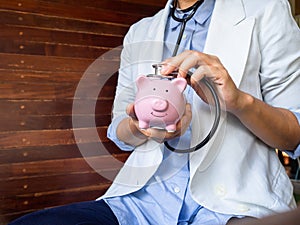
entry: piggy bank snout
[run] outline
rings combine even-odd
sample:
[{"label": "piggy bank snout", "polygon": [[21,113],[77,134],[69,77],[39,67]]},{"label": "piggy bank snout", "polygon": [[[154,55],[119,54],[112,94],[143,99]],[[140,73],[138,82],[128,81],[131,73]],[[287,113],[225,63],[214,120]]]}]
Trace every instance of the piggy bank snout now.
[{"label": "piggy bank snout", "polygon": [[152,109],[156,111],[165,111],[168,107],[168,101],[163,99],[153,99],[151,103]]}]

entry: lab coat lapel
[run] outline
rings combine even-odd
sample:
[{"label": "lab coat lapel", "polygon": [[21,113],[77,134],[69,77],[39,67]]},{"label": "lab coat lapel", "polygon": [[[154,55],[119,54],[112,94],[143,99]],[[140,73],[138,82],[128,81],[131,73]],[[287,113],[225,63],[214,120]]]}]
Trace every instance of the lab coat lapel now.
[{"label": "lab coat lapel", "polygon": [[156,17],[152,22],[148,30],[146,35],[144,37],[143,43],[143,47],[142,49],[148,54],[145,54],[146,60],[150,60],[158,62],[161,62],[163,55],[164,39],[165,29],[170,9],[169,4],[171,4],[172,0],[168,0],[168,2],[165,7],[165,8],[160,17]]},{"label": "lab coat lapel", "polygon": [[216,0],[214,12],[213,12],[204,52],[219,57],[222,63],[228,71],[237,86],[239,86],[242,79],[249,51],[254,23],[254,19],[250,18],[245,19],[245,13],[242,0]]},{"label": "lab coat lapel", "polygon": [[[239,86],[242,80],[246,64],[249,51],[254,23],[254,19],[245,19],[245,14],[242,0],[216,0],[215,6],[210,24],[205,47],[203,52],[217,56],[228,71],[236,85]],[[222,145],[222,132],[226,132],[226,113],[223,113],[220,120],[219,127],[213,138],[203,149],[191,154],[190,158],[191,162],[191,171],[192,177],[196,170],[203,171],[212,163],[220,150]],[[197,118],[193,118],[193,124],[192,128],[193,132],[192,143],[192,147],[202,138],[198,135],[200,127]],[[193,105],[197,108],[196,104],[200,104],[198,100],[194,100]]]},{"label": "lab coat lapel", "polygon": [[173,0],[169,0],[165,7],[165,9],[161,12],[159,12],[163,14],[161,16],[157,16],[151,23],[146,33],[140,34],[142,38],[142,42],[136,43],[138,51],[136,51],[138,60],[138,64],[137,66],[139,74],[147,74],[155,72],[151,65],[162,62],[163,55],[164,43],[164,39],[165,29],[170,9],[169,5]]},{"label": "lab coat lapel", "polygon": [[162,16],[154,20],[153,21],[149,29],[149,31],[153,31],[152,32],[148,32],[148,36],[149,40],[153,40],[161,42],[165,41],[164,40],[165,29],[168,18],[170,11],[170,5],[172,4],[173,0],[168,0],[168,1],[164,9]]}]

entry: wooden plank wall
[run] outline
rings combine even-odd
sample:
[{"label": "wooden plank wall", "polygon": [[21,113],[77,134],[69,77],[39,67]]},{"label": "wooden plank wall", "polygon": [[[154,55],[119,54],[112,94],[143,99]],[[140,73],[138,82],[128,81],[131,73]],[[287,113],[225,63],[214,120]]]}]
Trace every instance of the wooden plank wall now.
[{"label": "wooden plank wall", "polygon": [[288,0],[291,6],[291,10],[293,15],[295,19],[295,20],[299,26],[300,28],[300,1],[298,0]]},{"label": "wooden plank wall", "polygon": [[293,15],[297,16],[300,15],[300,1],[298,0],[288,0],[291,5],[291,7]]},{"label": "wooden plank wall", "polygon": [[295,15],[295,19],[299,27],[300,27],[300,1],[298,0],[294,0],[294,9],[295,7],[294,11]]},{"label": "wooden plank wall", "polygon": [[[165,5],[166,0],[153,0],[149,1],[131,0],[23,0],[16,1],[5,0],[0,0],[0,143],[0,224],[6,224],[11,220],[22,215],[39,209],[51,207],[79,201],[92,200],[104,193],[111,183],[110,179],[94,171],[82,156],[78,146],[90,149],[89,158],[100,164],[102,169],[114,175],[119,166],[115,161],[122,162],[127,158],[128,154],[121,152],[106,137],[106,130],[109,123],[117,74],[110,78],[96,100],[96,108],[94,113],[84,111],[90,99],[81,100],[83,111],[73,116],[83,121],[82,126],[76,128],[72,127],[72,106],[76,88],[86,69],[100,56],[106,52],[122,44],[122,40],[130,25],[141,18],[153,14]],[[100,140],[114,157],[109,157],[99,150],[99,139],[87,138],[76,144],[73,131],[77,129],[92,129],[84,121],[91,118],[95,119]],[[118,57],[107,61],[107,67],[118,66]]]}]

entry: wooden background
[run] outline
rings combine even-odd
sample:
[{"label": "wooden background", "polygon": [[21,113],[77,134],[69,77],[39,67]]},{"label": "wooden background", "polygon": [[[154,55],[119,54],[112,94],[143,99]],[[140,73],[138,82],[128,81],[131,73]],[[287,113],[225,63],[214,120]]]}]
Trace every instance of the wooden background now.
[{"label": "wooden background", "polygon": [[[130,25],[143,17],[152,15],[164,6],[166,0],[151,0],[147,1],[129,0],[24,0],[17,1],[7,0],[0,0],[0,135],[0,224],[6,224],[11,220],[22,215],[39,209],[56,206],[78,201],[93,200],[102,195],[112,182],[105,176],[101,176],[90,167],[82,156],[78,147],[90,149],[89,157],[92,161],[97,163],[105,172],[114,174],[118,168],[116,161],[120,163],[126,159],[127,154],[121,152],[106,137],[106,130],[111,118],[111,111],[117,75],[112,76],[108,81],[97,98],[96,109],[95,113],[84,109],[89,106],[88,99],[82,100],[82,111],[73,116],[82,121],[81,126],[74,129],[91,129],[85,121],[95,117],[99,137],[88,137],[76,144],[73,131],[72,121],[72,105],[76,88],[86,69],[100,56],[106,52],[122,44],[122,40]],[[99,150],[99,139],[114,157],[109,157]],[[107,61],[107,66],[118,66],[118,57]],[[101,83],[101,72],[98,76]]]},{"label": "wooden background", "polygon": [[290,3],[292,8],[292,12],[296,21],[300,28],[300,0],[289,0]]}]

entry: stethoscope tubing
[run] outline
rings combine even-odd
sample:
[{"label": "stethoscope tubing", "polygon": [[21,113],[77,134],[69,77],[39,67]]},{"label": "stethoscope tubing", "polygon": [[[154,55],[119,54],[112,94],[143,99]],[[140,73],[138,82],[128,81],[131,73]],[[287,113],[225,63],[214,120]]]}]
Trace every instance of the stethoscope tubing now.
[{"label": "stethoscope tubing", "polygon": [[[208,143],[216,132],[217,131],[221,115],[221,108],[219,99],[217,94],[212,84],[205,78],[204,78],[200,81],[204,83],[211,93],[214,101],[215,113],[215,118],[211,129],[207,135],[200,143],[193,147],[184,149],[177,149],[169,145],[167,141],[164,142],[164,146],[171,151],[179,153],[187,153],[194,152],[198,150]],[[172,56],[176,56],[179,48],[186,25],[186,24],[194,15],[199,7],[203,2],[205,0],[200,0],[192,6],[192,11],[188,16],[184,18],[180,18],[176,17],[175,12],[177,4],[177,0],[174,0],[174,4],[171,10],[171,15],[173,19],[177,21],[182,23],[180,29],[180,30]],[[187,75],[190,77],[192,76],[192,73],[189,71]]]},{"label": "stethoscope tubing", "polygon": [[[198,150],[208,143],[216,132],[217,131],[220,120],[221,114],[221,107],[219,99],[217,94],[212,84],[205,78],[204,78],[200,81],[204,83],[211,93],[214,101],[215,113],[214,121],[211,129],[205,138],[199,143],[196,146],[184,149],[177,149],[169,145],[167,141],[164,142],[164,144],[167,148],[169,150],[178,153],[187,153],[194,152]],[[191,72],[188,72],[188,75],[191,76]]]},{"label": "stethoscope tubing", "polygon": [[188,16],[184,18],[180,18],[175,15],[176,8],[177,4],[177,0],[175,0],[174,3],[173,7],[171,9],[171,15],[174,20],[181,23],[180,31],[176,42],[175,48],[172,54],[172,57],[177,55],[178,50],[181,42],[186,25],[187,22],[193,17],[197,10],[203,2],[205,0],[200,0],[195,3],[192,7],[192,11]]}]

